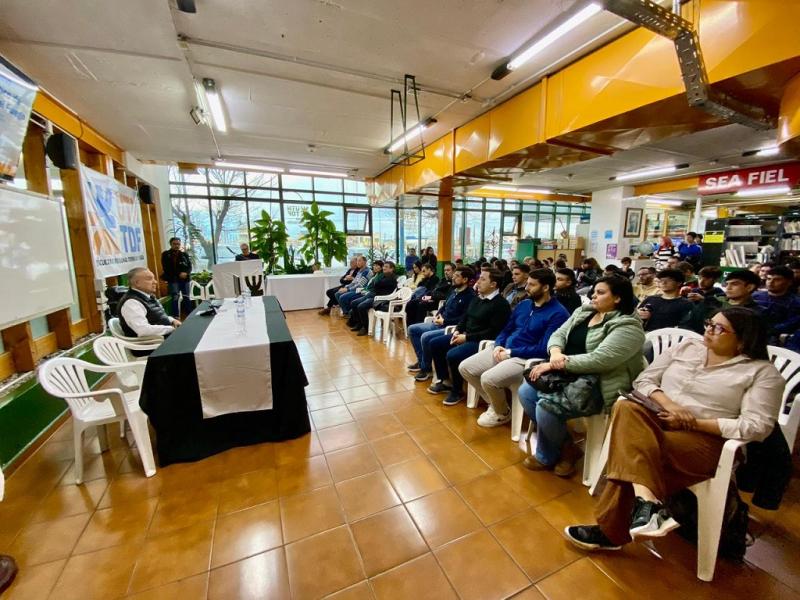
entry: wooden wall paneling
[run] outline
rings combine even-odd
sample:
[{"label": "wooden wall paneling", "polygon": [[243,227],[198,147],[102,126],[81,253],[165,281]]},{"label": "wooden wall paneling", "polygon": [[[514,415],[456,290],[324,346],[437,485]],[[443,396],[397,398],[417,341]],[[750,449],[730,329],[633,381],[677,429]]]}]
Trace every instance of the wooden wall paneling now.
[{"label": "wooden wall paneling", "polygon": [[72,347],[74,343],[72,328],[70,308],[65,308],[47,315],[48,325],[52,333],[55,335],[57,347],[61,349],[68,349]]},{"label": "wooden wall paneling", "polygon": [[0,380],[4,379],[14,374],[15,371],[13,358],[11,352],[6,352],[0,353]]},{"label": "wooden wall paneling", "polygon": [[44,134],[44,130],[31,120],[28,127],[23,143],[24,171],[28,190],[50,196],[51,191],[49,179],[47,171]]},{"label": "wooden wall paneling", "polygon": [[76,341],[89,334],[89,328],[88,319],[83,318],[78,321],[71,323],[71,330],[73,339]]},{"label": "wooden wall paneling", "polygon": [[20,372],[31,371],[35,369],[36,359],[36,351],[29,322],[25,322],[2,330],[2,338],[4,346],[12,356],[15,369],[15,371]]},{"label": "wooden wall paneling", "polygon": [[57,338],[55,332],[51,332],[43,336],[35,339],[34,338],[33,343],[35,351],[35,357],[37,363],[43,358],[57,351],[58,347]]}]

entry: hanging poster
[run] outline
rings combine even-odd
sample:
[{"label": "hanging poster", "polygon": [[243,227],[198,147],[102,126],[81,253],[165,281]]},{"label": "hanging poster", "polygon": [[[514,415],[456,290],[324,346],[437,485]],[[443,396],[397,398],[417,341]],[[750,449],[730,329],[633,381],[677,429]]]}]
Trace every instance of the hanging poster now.
[{"label": "hanging poster", "polygon": [[0,177],[9,179],[13,179],[17,170],[21,150],[37,89],[36,85],[23,74],[0,57]]},{"label": "hanging poster", "polygon": [[141,211],[136,191],[103,174],[81,166],[88,231],[94,266],[95,277],[99,279],[120,275],[135,267],[147,267],[142,227]]},{"label": "hanging poster", "polygon": [[617,255],[618,248],[618,244],[606,244],[606,259],[616,259]]}]

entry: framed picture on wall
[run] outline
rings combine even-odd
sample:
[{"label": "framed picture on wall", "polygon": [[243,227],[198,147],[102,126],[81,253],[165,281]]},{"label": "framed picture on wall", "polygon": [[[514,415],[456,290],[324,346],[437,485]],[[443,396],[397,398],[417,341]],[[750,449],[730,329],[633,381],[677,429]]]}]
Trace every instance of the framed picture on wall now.
[{"label": "framed picture on wall", "polygon": [[623,237],[628,238],[636,238],[641,237],[643,216],[643,209],[639,208],[627,208],[626,211],[624,231]]}]

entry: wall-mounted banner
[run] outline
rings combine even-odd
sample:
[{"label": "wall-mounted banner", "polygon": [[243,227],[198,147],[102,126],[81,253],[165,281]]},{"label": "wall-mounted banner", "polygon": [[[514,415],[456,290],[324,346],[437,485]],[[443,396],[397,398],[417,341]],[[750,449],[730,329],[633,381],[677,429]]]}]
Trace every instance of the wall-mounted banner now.
[{"label": "wall-mounted banner", "polygon": [[147,267],[142,227],[141,210],[135,190],[125,186],[113,178],[85,167],[81,167],[89,238],[93,257],[95,277],[99,279],[123,274],[135,267]]},{"label": "wall-mounted banner", "polygon": [[17,170],[20,153],[37,90],[37,86],[21,72],[0,57],[0,177],[13,178]]},{"label": "wall-mounted banner", "polygon": [[773,188],[777,186],[788,186],[792,188],[800,184],[800,162],[794,162],[777,165],[772,165],[711,174],[700,176],[698,191],[699,195],[707,195],[731,193],[741,190],[746,190],[762,188]]}]

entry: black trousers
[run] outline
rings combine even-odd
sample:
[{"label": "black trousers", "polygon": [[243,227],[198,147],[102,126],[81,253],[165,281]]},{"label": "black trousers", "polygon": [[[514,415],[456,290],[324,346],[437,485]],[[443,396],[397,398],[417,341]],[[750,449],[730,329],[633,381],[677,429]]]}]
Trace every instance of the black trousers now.
[{"label": "black trousers", "polygon": [[326,291],[326,294],[329,299],[327,304],[327,308],[331,308],[339,304],[335,295],[339,290],[342,286],[337,286]]}]

